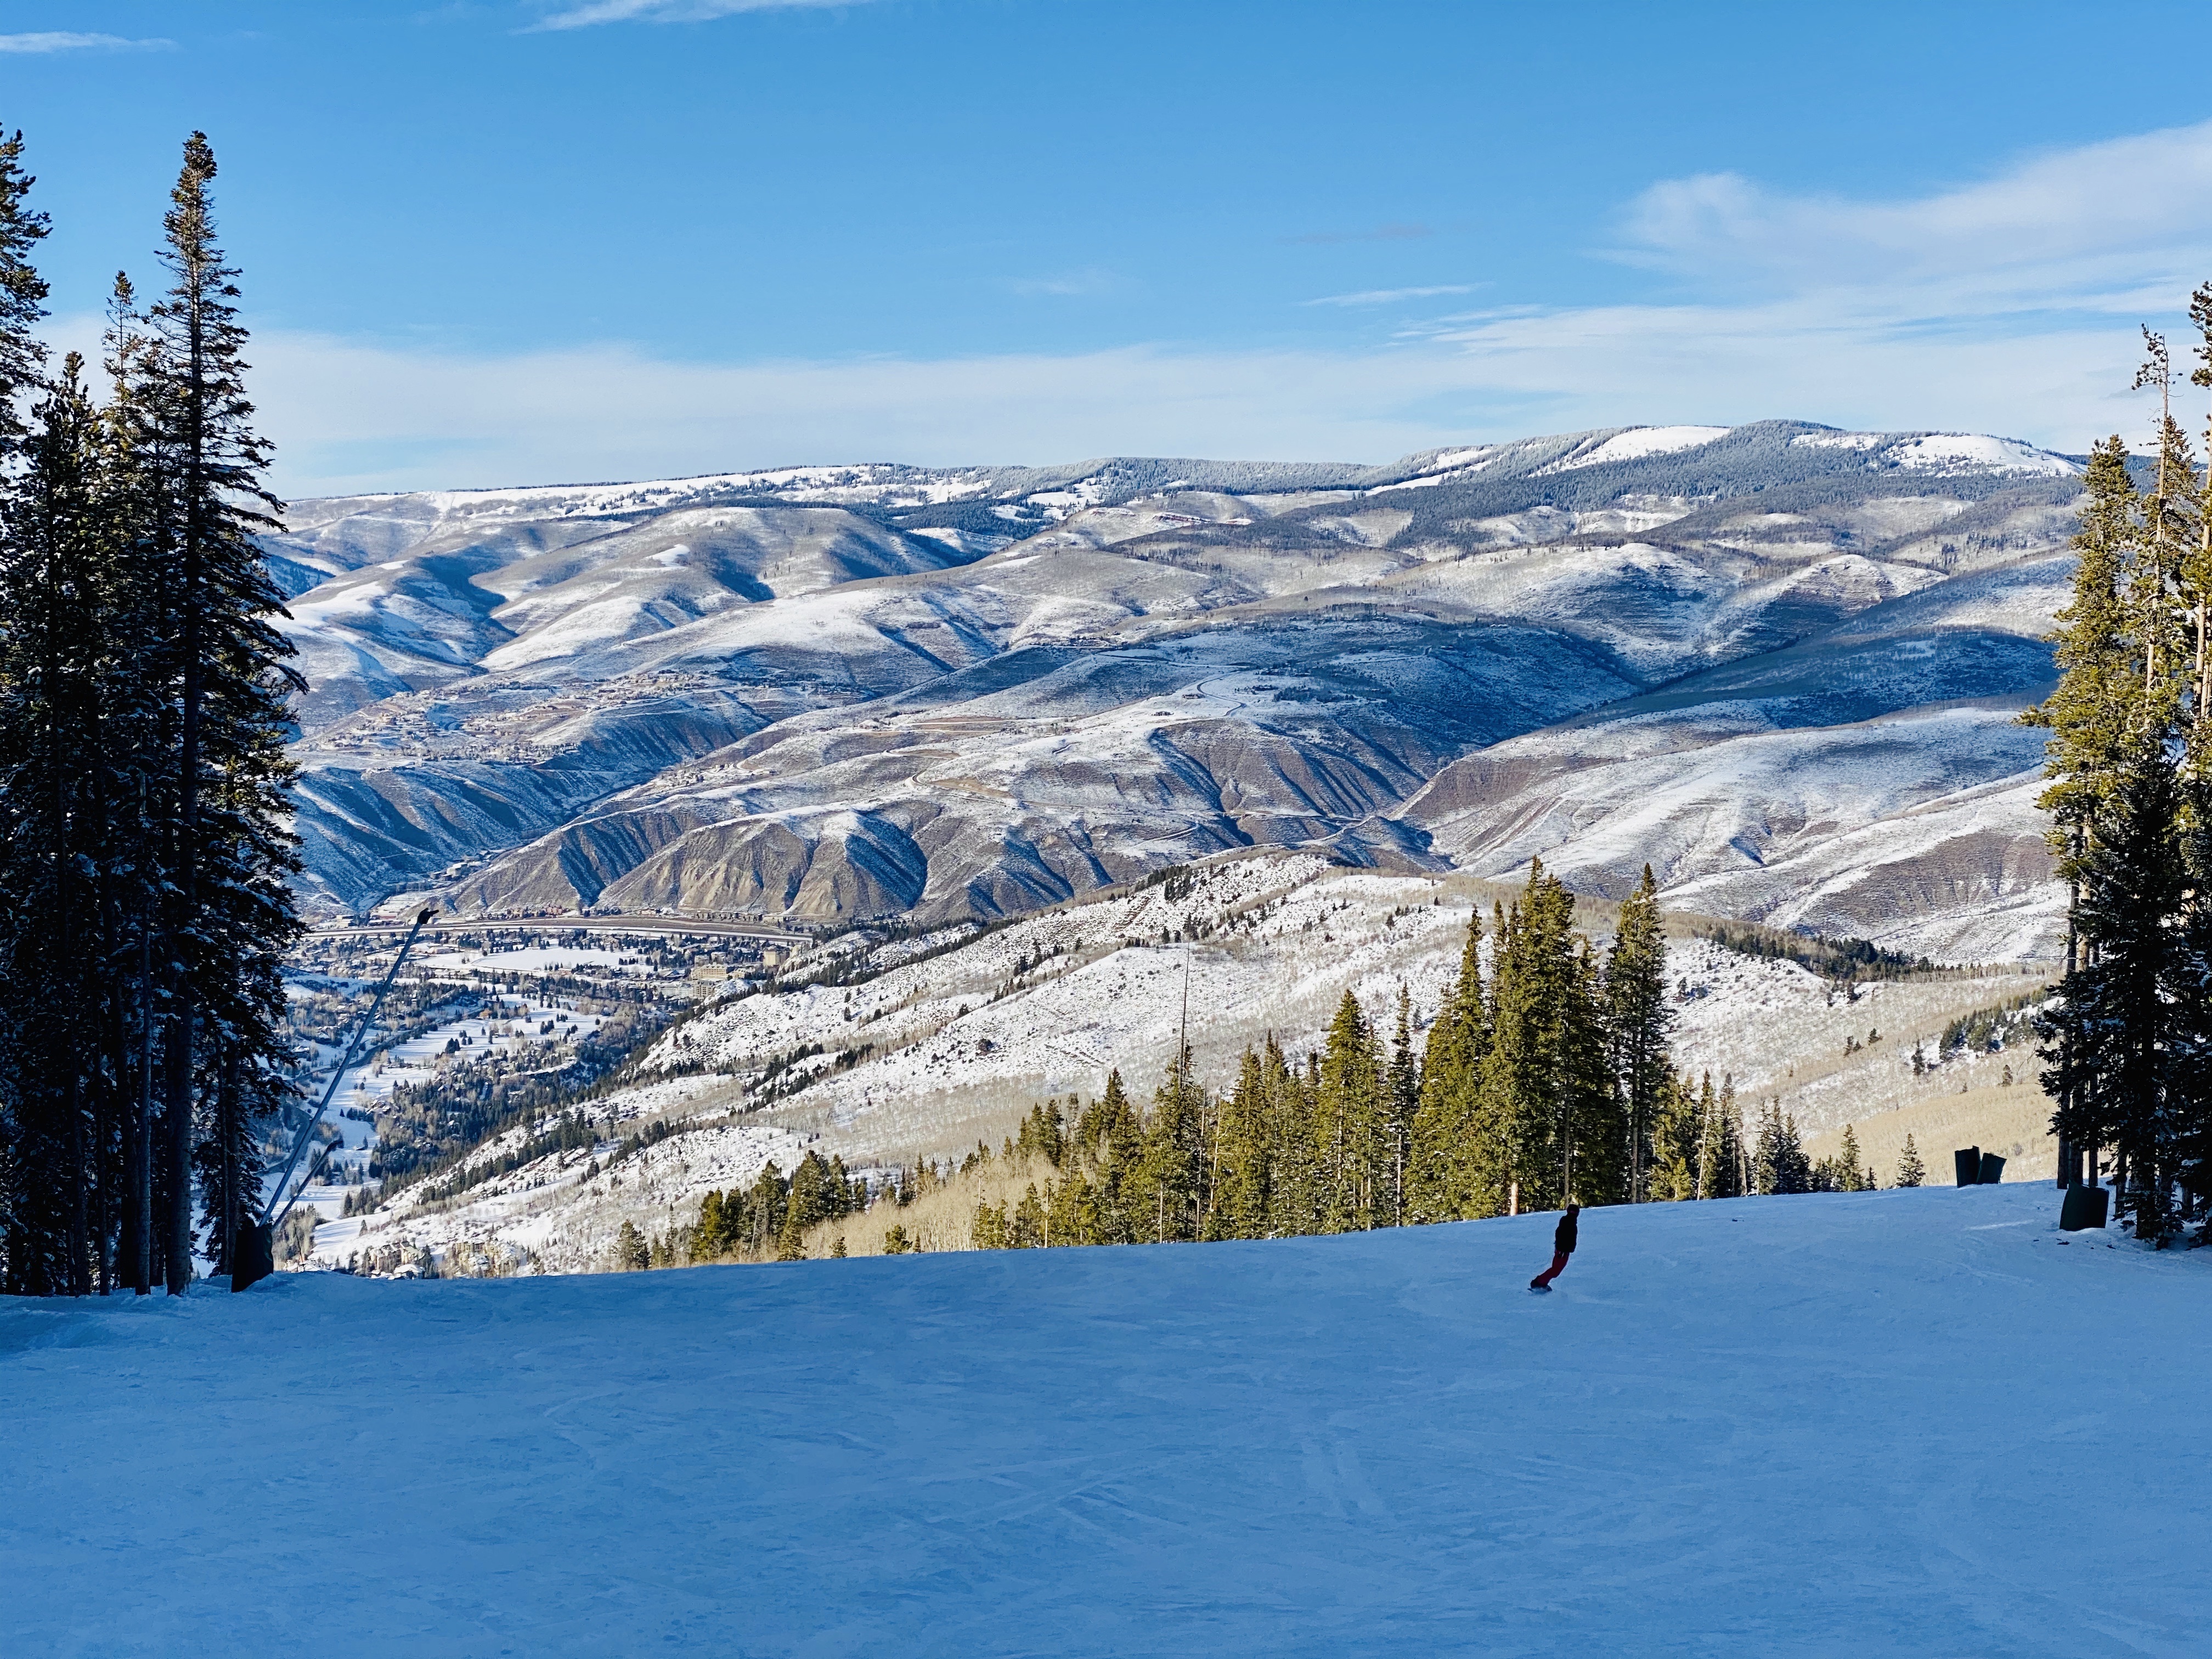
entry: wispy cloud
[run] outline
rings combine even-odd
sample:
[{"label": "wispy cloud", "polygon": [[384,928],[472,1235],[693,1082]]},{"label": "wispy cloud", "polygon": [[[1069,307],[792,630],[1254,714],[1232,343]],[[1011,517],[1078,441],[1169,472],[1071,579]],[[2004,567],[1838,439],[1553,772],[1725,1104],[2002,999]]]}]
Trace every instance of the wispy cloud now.
[{"label": "wispy cloud", "polygon": [[76,51],[174,50],[176,42],[165,38],[132,39],[106,33],[56,31],[0,34],[0,53],[42,54]]},{"label": "wispy cloud", "polygon": [[[2115,422],[2102,396],[2123,379],[2135,342],[2123,329],[2054,331],[2034,339],[1921,340],[1833,327],[1802,312],[1627,307],[1511,319],[1382,350],[1195,350],[1140,346],[1099,352],[731,365],[674,362],[619,346],[501,356],[412,351],[273,331],[256,337],[254,392],[264,429],[277,441],[277,488],[293,496],[385,489],[659,476],[806,461],[1048,462],[1112,453],[1376,461],[1446,444],[1632,423],[1730,423],[1767,416],[1800,416],[1856,429],[1931,428],[1996,432],[2075,452]],[[64,344],[97,349],[100,319],[88,317]]]},{"label": "wispy cloud", "polygon": [[619,22],[676,23],[704,21],[747,12],[868,3],[868,0],[586,0],[586,3],[568,6],[541,19],[535,27],[541,30],[567,30]]},{"label": "wispy cloud", "polygon": [[1086,297],[1113,292],[1127,285],[1116,273],[1097,268],[1043,276],[1010,279],[1006,286],[1014,294],[1029,296]]},{"label": "wispy cloud", "polygon": [[[1328,350],[1195,349],[1150,344],[1104,351],[730,365],[673,362],[619,345],[508,356],[437,354],[275,331],[255,339],[255,399],[279,448],[280,487],[293,494],[665,474],[805,460],[1047,461],[1112,453],[1372,460],[1447,444],[1629,423],[1715,423],[1791,416],[1852,428],[1990,431],[2075,453],[2102,431],[2140,429],[2147,405],[2124,391],[2137,356],[2135,320],[2175,325],[2189,289],[2212,272],[2212,125],[2034,157],[1982,182],[1918,197],[1852,203],[1766,191],[1745,179],[1662,182],[1631,204],[1620,231],[1622,252],[1673,290],[1595,306],[1484,307],[1411,322],[1385,346]],[[99,319],[85,317],[58,344],[98,349]]]},{"label": "wispy cloud", "polygon": [[1474,291],[1474,286],[1466,284],[1447,284],[1370,290],[1322,297],[1299,302],[1304,306],[1349,307],[1383,306],[1415,299],[1468,294]]},{"label": "wispy cloud", "polygon": [[1290,242],[1302,244],[1334,244],[1363,241],[1392,241],[1425,239],[1436,234],[1432,228],[1419,222],[1385,223],[1364,230],[1313,232],[1285,238]]},{"label": "wispy cloud", "polygon": [[1772,192],[1734,173],[1660,182],[1641,194],[1625,216],[1617,258],[1687,280],[1707,292],[1765,295],[1844,290],[1891,297],[1904,308],[1985,314],[2058,305],[2136,311],[2145,294],[2203,269],[2212,244],[2212,122],[2039,155],[1981,181],[1917,198],[1877,201]]}]

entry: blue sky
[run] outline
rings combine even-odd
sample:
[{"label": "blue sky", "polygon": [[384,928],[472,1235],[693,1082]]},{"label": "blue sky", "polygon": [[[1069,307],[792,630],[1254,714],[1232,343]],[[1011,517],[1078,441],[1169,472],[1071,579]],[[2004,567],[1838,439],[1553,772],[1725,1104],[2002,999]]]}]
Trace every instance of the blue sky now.
[{"label": "blue sky", "polygon": [[82,341],[118,265],[149,278],[159,213],[183,133],[204,127],[222,161],[218,202],[257,335],[257,389],[288,493],[632,477],[837,459],[1044,462],[1115,452],[1375,459],[1436,444],[1600,425],[1798,416],[1851,426],[1996,429],[2070,449],[2142,419],[2126,388],[2138,318],[2167,326],[2212,263],[2212,94],[2155,68],[2160,39],[2181,52],[2202,19],[2183,6],[1323,4],[1062,0],[879,0],[836,5],[651,0],[139,3],[12,0],[0,17],[0,122],[24,128],[55,234],[46,250],[60,339]]}]

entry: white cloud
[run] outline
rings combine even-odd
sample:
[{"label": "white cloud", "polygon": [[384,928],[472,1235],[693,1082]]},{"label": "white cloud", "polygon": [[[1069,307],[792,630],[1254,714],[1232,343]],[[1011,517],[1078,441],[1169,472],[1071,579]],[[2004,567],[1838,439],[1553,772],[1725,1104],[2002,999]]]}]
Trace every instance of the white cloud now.
[{"label": "white cloud", "polygon": [[1042,277],[1010,279],[1006,285],[1015,294],[1030,296],[1085,297],[1115,292],[1127,285],[1116,273],[1097,268],[1091,268]]},{"label": "white cloud", "polygon": [[586,0],[586,3],[572,6],[542,19],[536,27],[544,30],[565,30],[615,22],[673,23],[702,21],[747,12],[866,3],[868,0]]},{"label": "white cloud", "polygon": [[173,50],[173,40],[156,38],[134,40],[111,34],[74,32],[51,31],[0,34],[0,53],[43,54],[80,50]]},{"label": "white cloud", "polygon": [[1350,307],[1382,306],[1419,298],[1463,295],[1474,291],[1472,285],[1437,285],[1369,290],[1316,298],[1301,302],[1304,306]]},{"label": "white cloud", "polygon": [[2172,283],[2199,281],[2212,248],[2212,122],[2036,155],[1990,179],[1920,198],[1886,201],[1777,194],[1732,173],[1664,181],[1643,192],[1626,214],[1621,259],[1674,274],[1709,291],[1766,294],[1856,291],[1896,310],[1967,317],[2073,306],[2135,315],[2148,292],[2173,306]]},{"label": "white cloud", "polygon": [[[1850,428],[1985,431],[2076,453],[2105,431],[2142,432],[2148,405],[2125,391],[2138,351],[2135,319],[2172,322],[2212,257],[2212,126],[2042,155],[1983,183],[1923,197],[1861,204],[1766,191],[1741,179],[1673,181],[1647,191],[1627,216],[1628,252],[1679,286],[1679,298],[1570,307],[1511,307],[1428,318],[1380,348],[1208,350],[1155,344],[1090,352],[721,365],[668,361],[618,344],[504,356],[454,355],[276,332],[256,338],[254,389],[288,493],[637,477],[802,461],[1047,462],[1117,453],[1376,461],[1423,448],[1594,427],[1803,417]],[[83,319],[67,343],[96,343],[97,321]]]},{"label": "white cloud", "polygon": [[2132,341],[2094,330],[2047,335],[2025,353],[2014,340],[1881,341],[1794,312],[1626,307],[1463,323],[1439,337],[1371,352],[1179,350],[1144,347],[1090,353],[719,366],[669,362],[618,346],[495,357],[416,353],[299,334],[266,332],[254,340],[252,386],[264,429],[277,441],[279,491],[294,496],[394,489],[636,478],[799,462],[874,459],[1038,464],[1113,453],[1371,461],[1455,443],[1601,426],[1801,416],[1849,428],[1985,430],[2075,451],[2117,422],[2106,393]]}]

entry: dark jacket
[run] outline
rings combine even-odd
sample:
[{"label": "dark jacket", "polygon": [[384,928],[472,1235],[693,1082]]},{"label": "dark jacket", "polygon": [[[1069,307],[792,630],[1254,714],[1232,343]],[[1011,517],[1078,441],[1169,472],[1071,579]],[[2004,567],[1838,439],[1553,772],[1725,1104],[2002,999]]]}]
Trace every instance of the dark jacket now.
[{"label": "dark jacket", "polygon": [[1555,1230],[1555,1250],[1561,1255],[1571,1255],[1577,1246],[1577,1216],[1571,1212],[1563,1215]]}]

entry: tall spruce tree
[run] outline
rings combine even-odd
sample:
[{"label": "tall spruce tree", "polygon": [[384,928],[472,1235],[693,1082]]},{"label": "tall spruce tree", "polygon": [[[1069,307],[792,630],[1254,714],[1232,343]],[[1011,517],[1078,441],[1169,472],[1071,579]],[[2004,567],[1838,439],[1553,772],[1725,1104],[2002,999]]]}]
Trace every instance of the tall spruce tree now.
[{"label": "tall spruce tree", "polygon": [[2056,1004],[2038,1022],[2053,1064],[2044,1073],[2044,1086],[2061,1103],[2053,1121],[2056,1133],[2075,1144],[2112,1146],[2125,1170],[2118,1206],[2134,1217],[2138,1236],[2162,1239],[2172,1231],[2167,1191],[2175,1177],[2176,1143],[2188,1135],[2187,1113],[2175,1093],[2204,989],[2184,947],[2188,877],[2176,832],[2180,786],[2164,744],[2146,734],[2127,758],[2080,866],[2081,892],[2075,919],[2089,957],[2063,981]]},{"label": "tall spruce tree", "polygon": [[1413,1121],[1419,1107],[1421,1076],[1412,1039],[1413,1016],[1409,987],[1401,980],[1395,1029],[1386,1076],[1387,1109],[1385,1132],[1390,1169],[1387,1225],[1402,1225],[1407,1218],[1407,1172],[1411,1157]]},{"label": "tall spruce tree", "polygon": [[1257,1239],[1268,1235],[1273,1182],[1273,1151],[1266,1068],[1259,1051],[1248,1048],[1241,1059],[1237,1083],[1221,1103],[1216,1130],[1214,1197],[1206,1218],[1206,1237]]},{"label": "tall spruce tree", "polygon": [[[300,932],[286,879],[298,866],[286,819],[292,770],[283,747],[289,721],[284,694],[301,684],[284,665],[292,649],[274,625],[285,613],[254,538],[276,526],[280,505],[261,483],[270,458],[245,386],[246,331],[237,314],[237,274],[216,241],[210,193],[216,161],[204,134],[191,135],[164,224],[162,261],[171,285],[149,313],[152,344],[141,404],[152,416],[168,496],[166,531],[176,621],[173,661],[178,748],[168,919],[171,997],[164,1033],[167,1282],[173,1292],[189,1280],[192,1244],[191,1175],[200,1165],[219,1262],[229,1245],[222,1197],[258,1184],[250,1137],[239,1131],[252,1106],[273,1106],[283,1055],[281,955]],[[239,1106],[223,1107],[225,1074],[238,1078]]]},{"label": "tall spruce tree", "polygon": [[1157,1243],[1187,1241],[1200,1237],[1206,1196],[1206,1115],[1200,1089],[1190,1074],[1188,1049],[1169,1064],[1144,1129],[1129,1190],[1129,1206],[1139,1237]]},{"label": "tall spruce tree", "polygon": [[[1663,1094],[1673,1080],[1667,1046],[1673,1015],[1667,996],[1665,944],[1653,871],[1647,862],[1638,889],[1622,906],[1616,936],[1606,965],[1605,992],[1613,1071],[1628,1119],[1626,1194],[1632,1203],[1645,1197],[1646,1173],[1655,1162],[1654,1136],[1659,1124]],[[1679,1164],[1679,1149],[1668,1149]]]},{"label": "tall spruce tree", "polygon": [[[1732,1097],[1727,1093],[1717,1094],[1709,1072],[1703,1074],[1696,1097],[1696,1112],[1698,1124],[1696,1196],[1702,1200],[1741,1196],[1747,1191],[1741,1173],[1744,1164],[1740,1127],[1734,1114]],[[1686,1079],[1681,1091],[1688,1095]]]},{"label": "tall spruce tree", "polygon": [[1473,1202],[1480,1214],[1557,1207],[1571,1198],[1595,1203],[1617,1201],[1625,1186],[1626,1155],[1617,1091],[1613,1086],[1599,1000],[1599,975],[1588,942],[1574,932],[1574,896],[1537,860],[1498,935],[1492,1005],[1492,1042],[1480,1069]]},{"label": "tall spruce tree", "polygon": [[1315,1154],[1323,1170],[1322,1224],[1330,1232],[1364,1230],[1376,1225],[1377,1204],[1387,1189],[1389,1176],[1387,1088],[1372,1028],[1355,997],[1347,989],[1341,997],[1322,1050],[1313,1133]]},{"label": "tall spruce tree", "polygon": [[[0,568],[0,1069],[18,1126],[21,1206],[28,1225],[9,1252],[14,1275],[29,1291],[83,1293],[94,1287],[94,1239],[109,1235],[106,1212],[121,1212],[110,1142],[120,1135],[109,1027],[113,983],[104,969],[109,810],[114,804],[105,720],[113,675],[112,523],[104,497],[98,418],[82,383],[82,362],[72,354],[36,410],[6,505],[6,556]],[[101,1249],[102,1273],[112,1271],[112,1250]]]},{"label": "tall spruce tree", "polygon": [[2127,593],[2143,542],[2143,507],[2131,478],[2127,450],[2117,436],[2095,443],[2084,477],[2080,531],[2071,541],[2076,562],[2070,601],[2058,614],[2053,641],[2061,678],[2050,696],[2022,715],[2023,722],[2051,732],[2045,775],[2051,780],[2039,803],[2053,817],[2053,848],[2067,861],[2077,855],[2102,804],[2114,787],[2138,711],[2139,661],[2130,632]]},{"label": "tall spruce tree", "polygon": [[1472,1218],[1492,1212],[1485,1206],[1487,1184],[1479,1177],[1477,1121],[1482,1066],[1491,1045],[1491,1017],[1481,968],[1482,923],[1479,907],[1470,913],[1458,974],[1430,1027],[1423,1054],[1419,1104],[1413,1119],[1409,1147],[1409,1216],[1416,1221],[1438,1221]]},{"label": "tall spruce tree", "polygon": [[40,386],[46,359],[45,349],[35,331],[45,313],[50,288],[37,270],[33,255],[51,228],[47,216],[27,206],[27,195],[35,179],[23,171],[24,141],[21,131],[0,139],[0,465],[11,459],[26,431],[21,418],[21,400]]},{"label": "tall spruce tree", "polygon": [[1646,1198],[1663,1201],[1691,1200],[1700,1197],[1700,1133],[1702,1126],[1697,1098],[1670,1070],[1662,1079],[1651,1107],[1650,1160],[1645,1189]]}]

